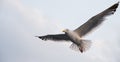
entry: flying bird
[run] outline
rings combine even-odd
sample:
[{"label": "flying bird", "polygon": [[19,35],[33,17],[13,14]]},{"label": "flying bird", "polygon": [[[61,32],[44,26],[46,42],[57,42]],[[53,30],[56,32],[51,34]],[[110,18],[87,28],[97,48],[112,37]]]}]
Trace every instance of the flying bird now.
[{"label": "flying bird", "polygon": [[77,49],[82,53],[89,49],[91,45],[92,41],[91,43],[91,40],[89,40],[83,39],[83,35],[84,36],[87,34],[102,23],[105,19],[107,16],[114,14],[119,4],[119,3],[120,2],[116,3],[110,7],[98,14],[89,19],[89,20],[82,25],[76,29],[72,31],[72,30],[67,29],[63,30],[64,34],[55,34],[51,35],[39,36],[35,36],[41,39],[46,41],[46,40],[61,41],[69,41],[67,42],[71,41],[72,43],[70,47],[73,49]]}]

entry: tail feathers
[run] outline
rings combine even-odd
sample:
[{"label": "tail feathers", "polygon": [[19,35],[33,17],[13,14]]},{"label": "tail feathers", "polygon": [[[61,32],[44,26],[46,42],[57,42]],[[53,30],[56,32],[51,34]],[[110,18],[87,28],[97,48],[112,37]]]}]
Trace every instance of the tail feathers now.
[{"label": "tail feathers", "polygon": [[89,40],[82,40],[81,43],[81,45],[79,45],[79,49],[81,52],[81,53],[86,51],[91,47],[91,43],[93,43]]},{"label": "tail feathers", "polygon": [[80,43],[81,41],[80,45],[76,45],[75,43],[72,43],[70,47],[72,50],[79,51],[82,53],[86,51],[90,48],[92,42],[89,40],[81,40]]}]

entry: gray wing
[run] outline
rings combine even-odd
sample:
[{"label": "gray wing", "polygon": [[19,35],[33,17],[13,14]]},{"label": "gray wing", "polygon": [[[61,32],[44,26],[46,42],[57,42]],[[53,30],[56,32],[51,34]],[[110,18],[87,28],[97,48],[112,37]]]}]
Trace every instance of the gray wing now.
[{"label": "gray wing", "polygon": [[54,34],[56,35],[51,35],[39,36],[35,36],[43,40],[50,40],[59,41],[63,40],[68,41],[70,41],[70,38],[65,34]]},{"label": "gray wing", "polygon": [[106,16],[114,14],[114,11],[115,13],[117,6],[118,8],[119,3],[119,2],[115,4],[110,7],[102,12],[94,16],[85,23],[79,27],[75,30],[73,31],[76,32],[78,34],[80,35],[78,36],[82,36],[81,37],[88,33],[89,32],[94,28],[101,24],[105,19]]}]

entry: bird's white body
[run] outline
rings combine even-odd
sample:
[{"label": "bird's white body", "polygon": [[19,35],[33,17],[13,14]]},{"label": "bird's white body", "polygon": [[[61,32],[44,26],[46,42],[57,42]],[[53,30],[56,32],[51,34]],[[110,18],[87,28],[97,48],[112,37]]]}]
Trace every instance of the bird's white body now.
[{"label": "bird's white body", "polygon": [[78,42],[82,39],[81,38],[76,32],[72,31],[71,31],[67,29],[66,33],[72,40],[75,44],[80,44],[80,42]]},{"label": "bird's white body", "polygon": [[83,52],[89,49],[91,45],[91,41],[89,40],[85,40],[80,37],[76,32],[66,29],[62,31],[64,32],[72,39],[70,40],[74,43],[69,47],[75,50],[79,50],[79,51]]}]

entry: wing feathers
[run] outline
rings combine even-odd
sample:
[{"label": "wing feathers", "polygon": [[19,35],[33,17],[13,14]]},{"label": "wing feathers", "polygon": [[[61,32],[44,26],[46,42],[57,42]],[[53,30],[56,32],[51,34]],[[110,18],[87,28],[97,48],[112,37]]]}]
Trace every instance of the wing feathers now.
[{"label": "wing feathers", "polygon": [[94,28],[101,24],[104,20],[104,19],[106,16],[114,14],[114,13],[116,10],[119,4],[119,2],[113,5],[107,9],[100,13],[95,16],[94,16],[85,23],[79,27],[75,30],[74,31],[80,35],[78,36],[82,36],[81,37],[85,35],[89,32]]},{"label": "wing feathers", "polygon": [[54,35],[50,35],[40,36],[35,36],[43,40],[50,40],[59,41],[63,40],[68,41],[71,39],[65,34],[58,34]]}]

